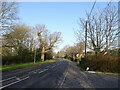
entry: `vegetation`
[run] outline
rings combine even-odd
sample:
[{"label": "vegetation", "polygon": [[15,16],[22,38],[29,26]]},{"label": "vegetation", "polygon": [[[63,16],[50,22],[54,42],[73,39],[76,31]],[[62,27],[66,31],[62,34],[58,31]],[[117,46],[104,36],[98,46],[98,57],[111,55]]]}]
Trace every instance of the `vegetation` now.
[{"label": "vegetation", "polygon": [[50,51],[53,46],[54,48],[54,46],[57,42],[61,40],[61,36],[60,38],[61,34],[60,32],[55,32],[51,34],[46,28],[45,25],[38,25],[34,28],[36,28],[39,40],[42,51],[41,52],[41,59],[43,62],[45,58],[45,54]]},{"label": "vegetation", "polygon": [[0,70],[5,71],[16,69],[21,68],[25,68],[25,67],[37,65],[42,64],[53,62],[55,62],[55,60],[49,60],[42,62],[38,61],[35,63],[33,62],[20,64],[10,65],[4,66],[0,68]]},{"label": "vegetation", "polygon": [[[1,12],[2,19],[1,17],[0,21],[2,24],[2,29],[0,33],[2,44],[2,61],[3,69],[1,70],[7,70],[19,68],[28,66],[35,65],[42,63],[46,63],[47,62],[44,60],[52,59],[54,55],[57,58],[67,58],[71,60],[71,61],[80,62],[80,67],[85,69],[86,67],[90,67],[90,70],[98,71],[118,72],[120,71],[120,67],[118,65],[118,61],[120,60],[118,48],[118,40],[117,38],[120,33],[119,31],[118,24],[118,9],[110,2],[105,8],[100,10],[100,9],[93,13],[86,13],[86,21],[84,18],[80,18],[79,21],[79,29],[74,33],[77,37],[78,42],[71,46],[66,46],[60,51],[55,55],[53,51],[53,47],[55,47],[60,40],[61,42],[61,32],[55,32],[51,33],[46,27],[45,25],[39,25],[39,24],[34,27],[29,26],[24,23],[18,24],[16,22],[19,18],[18,19],[17,14],[18,4],[15,2],[1,2]],[[93,51],[88,54],[86,52],[86,47],[91,50]],[[36,63],[30,63],[32,62],[38,62]],[[41,62],[41,61],[45,61],[45,62]]]},{"label": "vegetation", "polygon": [[76,61],[81,60],[84,48],[84,43],[82,42],[78,42],[80,43],[77,43],[72,46],[65,46],[61,51],[56,54],[56,57],[59,57],[57,58],[62,57],[67,58],[73,61]]},{"label": "vegetation", "polygon": [[31,27],[24,23],[18,24],[16,22],[18,19],[17,14],[18,4],[15,2],[1,2],[2,8],[2,19],[0,19],[0,21],[2,24],[2,31],[0,33],[2,37],[0,37],[2,41],[2,64],[3,66],[10,65],[25,63],[40,61],[43,61],[47,59],[52,59],[53,55],[53,48],[56,44],[57,42],[61,40],[61,33],[59,32],[55,32],[51,34],[49,30],[47,29],[46,29],[45,25],[36,25],[36,27]]},{"label": "vegetation", "polygon": [[1,9],[0,13],[1,17],[0,20],[1,26],[0,30],[1,30],[0,34],[3,33],[4,34],[10,31],[12,26],[14,26],[16,21],[20,18],[17,16],[18,10],[18,6],[17,2],[7,2],[1,1],[0,3]]},{"label": "vegetation", "polygon": [[82,67],[81,65],[77,65],[78,68],[82,71],[86,71],[86,68]]},{"label": "vegetation", "polygon": [[[117,12],[118,11],[116,7],[110,2],[104,9],[99,10],[95,12],[90,16],[89,13],[86,13],[87,22],[84,18],[80,18],[79,21],[80,21],[79,23],[80,29],[79,27],[78,31],[75,31],[75,35],[76,35],[79,42],[79,43],[76,44],[72,46],[65,46],[61,51],[57,53],[57,57],[62,57],[70,59],[71,61],[78,62],[79,60],[80,64],[81,65],[77,65],[79,66],[81,70],[86,70],[87,67],[91,68],[89,69],[95,71],[113,72],[118,72],[120,71],[120,67],[119,67],[118,63],[120,59],[119,54],[117,43],[118,43],[117,37],[119,34],[117,23],[118,23]],[[86,49],[84,47],[85,45],[85,41],[87,41],[86,43],[87,49],[91,50],[91,53],[90,51],[87,53],[86,53],[82,51]],[[87,40],[85,40],[85,33],[87,33]],[[86,30],[87,28],[87,32]]]},{"label": "vegetation", "polygon": [[119,63],[120,57],[113,56],[109,55],[111,56],[106,55],[98,54],[100,55],[95,56],[97,55],[91,55],[87,56],[85,60],[83,60],[79,66],[80,67],[86,69],[87,67],[91,68],[88,70],[95,71],[110,72],[113,72],[120,73],[120,68]]},{"label": "vegetation", "polygon": [[93,52],[86,53],[86,48],[85,49],[85,54],[84,58],[86,58],[82,61],[81,61],[79,66],[81,70],[86,70],[87,67],[91,68],[89,70],[97,71],[108,72],[120,72],[120,68],[118,64],[119,60],[120,60],[118,48],[118,38],[117,38],[120,32],[117,30],[119,30],[118,25],[117,26],[119,20],[118,20],[117,16],[118,14],[118,10],[116,6],[115,6],[110,2],[109,2],[106,7],[93,13],[86,13],[86,16],[87,20],[83,19],[85,18],[80,18],[79,21],[79,26],[80,26],[79,30],[75,32],[76,35],[78,40],[81,41],[86,42],[85,47],[87,47],[87,49],[91,50]]},{"label": "vegetation", "polygon": [[117,17],[118,17],[118,10],[116,6],[114,6],[110,1],[107,6],[105,8],[97,10],[98,11],[88,14],[90,13],[86,13],[86,16],[87,20],[83,19],[85,18],[80,18],[79,20],[79,24],[80,28],[76,31],[76,35],[79,41],[80,40],[81,40],[87,43],[87,48],[95,52],[95,54],[99,54],[102,50],[105,52],[109,52],[107,51],[111,48],[115,48],[117,47],[118,39],[119,38],[117,38],[120,32],[119,33],[118,22],[119,21]]}]

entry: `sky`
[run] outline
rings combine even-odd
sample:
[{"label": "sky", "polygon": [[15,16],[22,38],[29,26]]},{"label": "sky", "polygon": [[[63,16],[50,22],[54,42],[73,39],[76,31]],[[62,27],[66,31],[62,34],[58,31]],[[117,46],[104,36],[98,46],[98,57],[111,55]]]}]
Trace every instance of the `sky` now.
[{"label": "sky", "polygon": [[[86,16],[86,11],[89,13],[92,7],[94,2],[19,2],[19,16],[21,21],[29,25],[29,26],[33,26],[33,27],[38,24],[44,24],[48,30],[50,30],[52,32],[58,31],[62,33],[61,38],[62,36],[62,42],[55,48],[55,52],[59,51],[61,49],[65,46],[68,45],[72,45],[76,42],[76,38],[74,32],[75,30],[79,29],[78,23],[79,18],[85,18]],[[93,12],[97,10],[99,9],[97,8],[104,8],[107,4],[109,2],[96,2],[95,9],[94,7]],[[117,3],[114,4],[117,5]]]}]

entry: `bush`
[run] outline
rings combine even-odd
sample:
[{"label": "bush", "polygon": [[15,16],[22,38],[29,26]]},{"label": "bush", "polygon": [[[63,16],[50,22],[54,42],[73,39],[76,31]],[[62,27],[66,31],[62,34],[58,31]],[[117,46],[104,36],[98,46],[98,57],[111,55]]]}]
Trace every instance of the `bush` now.
[{"label": "bush", "polygon": [[28,62],[32,62],[34,58],[33,54],[34,56],[34,52],[30,51],[32,52],[28,51],[30,50],[24,49],[17,55],[15,55],[11,56],[13,55],[6,56],[2,56],[2,65],[11,65],[24,63]]},{"label": "bush", "polygon": [[72,62],[73,61],[75,60],[71,57],[68,57],[68,60],[69,58]]},{"label": "bush", "polygon": [[88,67],[91,69],[89,70],[98,71],[104,71],[107,72],[105,71],[110,72],[120,72],[120,65],[119,67],[118,63],[120,59],[120,57],[108,56],[102,55],[98,55],[96,56],[88,56],[87,55],[86,60],[83,60],[81,66],[85,68]]}]

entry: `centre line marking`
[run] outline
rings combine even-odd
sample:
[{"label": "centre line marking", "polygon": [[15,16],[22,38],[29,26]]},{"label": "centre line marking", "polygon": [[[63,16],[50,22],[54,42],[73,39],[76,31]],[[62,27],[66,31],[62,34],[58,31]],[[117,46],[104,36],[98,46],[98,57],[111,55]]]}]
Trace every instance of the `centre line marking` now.
[{"label": "centre line marking", "polygon": [[68,73],[68,71],[67,71],[63,80],[61,84],[60,83],[60,88],[62,86]]},{"label": "centre line marking", "polygon": [[0,88],[1,89],[9,86],[19,82],[29,78],[29,76],[20,80],[9,84],[1,87]]},{"label": "centre line marking", "polygon": [[17,77],[15,75],[14,77],[8,78],[1,81],[0,82],[6,81]]},{"label": "centre line marking", "polygon": [[[63,84],[68,73],[68,69],[67,70],[67,71],[63,80],[59,87],[61,87]],[[69,62],[68,64],[68,68],[69,68],[70,64]]]},{"label": "centre line marking", "polygon": [[45,67],[47,68],[51,67],[49,66]]},{"label": "centre line marking", "polygon": [[53,69],[56,65],[53,65],[55,66],[52,66]]},{"label": "centre line marking", "polygon": [[39,74],[48,70],[49,69],[45,69],[45,70],[39,72]]}]

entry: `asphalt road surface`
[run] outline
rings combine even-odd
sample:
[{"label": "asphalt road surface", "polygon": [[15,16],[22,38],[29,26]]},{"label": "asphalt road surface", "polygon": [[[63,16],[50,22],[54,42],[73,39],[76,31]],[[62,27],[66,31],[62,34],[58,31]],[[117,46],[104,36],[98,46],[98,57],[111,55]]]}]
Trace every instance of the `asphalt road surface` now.
[{"label": "asphalt road surface", "polygon": [[52,63],[44,64],[39,65],[25,68],[21,69],[14,70],[5,72],[2,73],[2,81],[0,81],[1,84],[2,82],[2,87],[0,87],[0,89],[7,88],[119,88],[119,86],[120,86],[118,82],[120,81],[117,74],[109,74],[97,73],[85,71],[80,71],[76,64],[67,60],[57,59],[57,61]]}]

